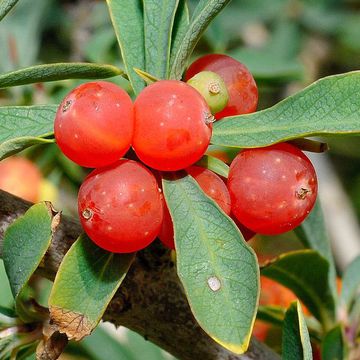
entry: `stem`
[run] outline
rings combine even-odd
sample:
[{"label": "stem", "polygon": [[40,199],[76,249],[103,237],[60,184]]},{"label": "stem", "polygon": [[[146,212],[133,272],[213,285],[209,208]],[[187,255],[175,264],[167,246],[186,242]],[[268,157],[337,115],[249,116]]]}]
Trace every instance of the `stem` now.
[{"label": "stem", "polygon": [[297,139],[286,141],[289,143],[296,146],[297,147],[301,150],[306,151],[317,153],[321,153],[325,152],[329,150],[328,144],[314,140],[312,140],[304,138],[299,138],[301,139]]},{"label": "stem", "polygon": [[[235,355],[222,347],[214,341],[199,327],[192,314],[180,283],[169,251],[164,249],[160,243],[156,241],[153,245],[144,250],[139,252],[122,285],[109,306],[104,316],[104,321],[109,321],[118,326],[122,325],[132,329],[182,360],[204,359],[209,360],[248,360],[253,359],[276,360],[280,357],[264,345],[255,340],[251,340],[250,347],[245,355]],[[48,278],[53,279],[63,257],[82,230],[78,222],[70,218],[63,216],[53,241],[42,263],[38,273]],[[2,240],[4,232],[10,223],[26,211],[31,204],[0,190],[0,257],[2,252]]]}]

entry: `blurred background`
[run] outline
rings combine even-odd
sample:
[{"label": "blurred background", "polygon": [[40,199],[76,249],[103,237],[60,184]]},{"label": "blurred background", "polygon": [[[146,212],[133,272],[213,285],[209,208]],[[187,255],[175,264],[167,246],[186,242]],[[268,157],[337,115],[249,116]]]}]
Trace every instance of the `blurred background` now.
[{"label": "blurred background", "polygon": [[[227,53],[245,64],[252,72],[259,86],[259,109],[267,108],[322,77],[360,69],[360,0],[233,0],[208,29],[193,54],[193,60],[204,53]],[[0,24],[0,73],[7,72],[32,65],[53,62],[84,61],[113,64],[122,67],[121,59],[105,2],[92,0],[67,1],[63,0],[21,0],[13,10]],[[310,155],[317,169],[320,182],[320,196],[339,273],[360,251],[360,137],[331,137],[322,140],[327,142],[331,150],[325,154]],[[28,160],[10,159],[0,163],[0,187],[22,191],[18,195],[32,201],[51,200],[56,207],[71,215],[76,215],[76,202],[77,190],[88,170],[82,168],[71,162],[60,153],[55,145],[29,148],[20,155]],[[104,325],[78,345],[71,344],[62,359],[125,359],[132,360],[143,359],[152,360],[171,359],[169,355],[130,331],[122,329],[116,331],[112,325]],[[69,90],[84,81],[68,80],[58,82],[30,85],[0,90],[0,106],[59,103]],[[301,247],[295,236],[290,233],[275,238],[257,237],[251,242],[259,255],[259,259],[267,259],[279,253]],[[12,299],[0,259],[0,305],[12,307]],[[130,85],[124,78],[110,79],[131,93]],[[40,293],[44,300],[51,285],[42,279]],[[20,184],[18,180],[31,173],[33,180]],[[264,282],[263,294],[268,302],[280,302],[274,296],[266,298]],[[193,0],[188,2],[191,10],[197,1]]]}]

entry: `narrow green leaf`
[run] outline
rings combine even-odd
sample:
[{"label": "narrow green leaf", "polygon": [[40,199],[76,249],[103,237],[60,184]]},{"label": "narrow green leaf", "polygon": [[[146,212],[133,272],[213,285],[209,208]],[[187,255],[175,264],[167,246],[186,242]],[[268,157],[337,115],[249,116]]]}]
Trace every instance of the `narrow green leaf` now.
[{"label": "narrow green leaf", "polygon": [[346,348],[344,343],[343,334],[343,330],[340,324],[336,326],[326,334],[322,342],[321,347],[321,360],[341,360],[346,359]]},{"label": "narrow green leaf", "polygon": [[190,21],[189,14],[189,10],[187,4],[187,0],[179,0],[179,4],[176,13],[173,26],[171,46],[171,51],[170,64],[172,67],[176,53],[177,53],[182,41],[189,26]]},{"label": "narrow green leaf", "polygon": [[144,354],[146,354],[146,360],[177,360],[168,353],[166,353],[160,348],[154,344],[150,341],[146,341],[141,335],[133,331],[129,330],[126,333],[126,344],[131,354],[135,359],[140,360],[144,358]]},{"label": "narrow green leaf", "polygon": [[16,220],[13,224],[9,226],[4,235],[3,256],[4,263],[13,295],[17,303],[19,307],[19,299],[22,291],[37,268],[50,245],[54,232],[60,221],[60,214],[55,212],[51,207],[50,203],[40,203],[33,206],[21,217]]},{"label": "narrow green leaf", "polygon": [[100,325],[95,329],[91,335],[83,339],[80,345],[86,352],[90,356],[91,360],[101,360],[105,359],[110,360],[138,360],[131,355],[131,349],[127,349],[126,344],[125,346],[112,336],[105,330]]},{"label": "narrow green leaf", "polygon": [[306,324],[305,319],[303,315],[300,303],[298,301],[291,304],[285,315],[283,327],[282,350],[282,360],[312,360],[312,349],[310,341],[309,333]]},{"label": "narrow green leaf", "polygon": [[65,333],[69,339],[81,340],[85,336],[90,334],[100,320],[110,301],[122,282],[134,258],[134,254],[117,254],[108,252],[95,245],[86,235],[82,235],[72,246],[64,257],[57,273],[49,300],[50,313],[51,319],[61,333]]},{"label": "narrow green leaf", "polygon": [[155,0],[143,0],[144,12],[144,23],[145,45],[145,53],[146,71],[161,79],[167,78],[169,69],[171,42],[171,37],[174,20],[179,0],[165,0],[161,1]]},{"label": "narrow green leaf", "polygon": [[138,76],[144,80],[147,85],[149,85],[160,80],[160,79],[140,69],[134,68],[134,70]]},{"label": "narrow green leaf", "polygon": [[9,282],[6,273],[3,261],[4,260],[0,259],[0,282],[1,286],[0,297],[0,307],[11,308],[13,308],[13,298]]},{"label": "narrow green leaf", "polygon": [[257,320],[261,320],[274,325],[277,326],[282,326],[285,315],[285,309],[281,307],[277,306],[259,306],[257,314]]},{"label": "narrow green leaf", "polygon": [[1,0],[0,3],[0,21],[4,18],[11,9],[15,6],[18,1],[19,0]]},{"label": "narrow green leaf", "polygon": [[170,78],[176,79],[180,79],[185,68],[188,59],[201,36],[213,18],[217,16],[222,9],[231,1],[229,0],[200,0],[197,5],[192,16],[190,24],[178,48],[173,61],[170,74]]},{"label": "narrow green leaf", "polygon": [[8,359],[10,360],[10,354],[18,338],[16,333],[14,332],[9,331],[6,329],[2,331],[0,331],[0,359]]},{"label": "narrow green leaf", "polygon": [[241,150],[238,148],[229,147],[214,145],[209,145],[208,150],[207,148],[206,154],[220,159],[227,164],[231,164],[231,163]]},{"label": "narrow green leaf", "polygon": [[183,285],[193,314],[204,331],[217,342],[231,351],[239,354],[245,352],[248,346],[255,318],[259,294],[259,275],[257,261],[254,253],[244,240],[238,229],[230,218],[226,216],[216,203],[204,194],[196,182],[190,176],[176,177],[172,174],[173,179],[163,179],[163,188],[166,199],[174,224],[178,274]]},{"label": "narrow green leaf", "polygon": [[215,157],[209,155],[205,155],[195,164],[202,167],[204,167],[223,177],[227,178],[228,176],[229,170],[229,166],[222,161]]},{"label": "narrow green leaf", "polygon": [[85,63],[55,63],[53,64],[38,65],[10,72],[0,75],[0,88],[4,88],[8,87],[41,82],[45,82],[69,79],[98,79],[107,78],[120,75],[123,75],[123,71],[113,65]]},{"label": "narrow green leaf", "polygon": [[260,147],[305,136],[346,134],[353,135],[360,134],[360,99],[357,95],[360,91],[360,71],[326,77],[318,81],[296,94],[289,97],[268,109],[250,114],[225,118],[214,123],[211,143],[218,145],[246,148],[253,147]]},{"label": "narrow green leaf", "polygon": [[144,81],[137,76],[133,68],[145,69],[145,58],[144,35],[144,25],[142,1],[140,0],[134,0],[130,1],[126,0],[107,0],[108,7],[121,52],[123,61],[125,65],[126,72],[134,90],[135,94],[137,94],[143,89],[145,85]]},{"label": "narrow green leaf", "polygon": [[[275,306],[269,305],[271,306],[259,306],[257,314],[257,319],[262,321],[279,327],[283,326],[284,316],[285,318],[286,309],[282,307],[273,305]],[[305,319],[310,335],[312,339],[316,339],[321,342],[322,334],[322,330],[321,326],[317,320],[313,317],[306,317]]]},{"label": "narrow green leaf", "polygon": [[349,311],[352,303],[360,294],[360,256],[358,256],[349,264],[343,276],[342,281],[342,289],[340,299],[340,306],[344,307],[344,309],[347,313]]},{"label": "narrow green leaf", "polygon": [[283,255],[266,265],[261,270],[261,274],[278,282],[292,290],[310,311],[322,324],[325,329],[331,328],[335,317],[335,304],[328,281],[329,264],[326,259],[316,252],[311,250],[302,250],[288,253]]},{"label": "narrow green leaf", "polygon": [[54,139],[47,139],[35,137],[19,137],[21,138],[17,138],[6,141],[2,143],[0,143],[0,160],[2,160],[23,150],[33,145],[46,144],[54,143]]},{"label": "narrow green leaf", "polygon": [[55,116],[58,105],[38,105],[36,106],[16,106],[0,107],[0,144],[6,141],[23,137],[43,137],[52,134],[53,130]]},{"label": "narrow green leaf", "polygon": [[[1,314],[5,316],[11,318],[13,318],[17,315],[14,312],[14,310],[6,307],[4,307],[0,305],[0,314]],[[0,322],[1,324],[1,320]]]},{"label": "narrow green leaf", "polygon": [[326,231],[321,205],[319,200],[317,200],[313,209],[309,215],[301,225],[294,230],[295,233],[305,246],[316,251],[329,262],[329,275],[328,282],[334,299],[337,299],[336,270],[333,256],[328,235]]}]

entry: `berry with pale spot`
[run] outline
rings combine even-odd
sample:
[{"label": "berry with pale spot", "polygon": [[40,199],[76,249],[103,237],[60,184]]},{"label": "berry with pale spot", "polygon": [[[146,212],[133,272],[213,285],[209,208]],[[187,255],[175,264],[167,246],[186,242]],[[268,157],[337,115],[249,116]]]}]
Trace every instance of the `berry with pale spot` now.
[{"label": "berry with pale spot", "polygon": [[158,187],[156,179],[150,171],[140,163],[130,160],[123,159],[107,167],[97,169],[90,173],[81,186],[78,195],[78,211],[82,226],[90,238],[99,246],[108,251],[119,253],[127,253],[139,250],[150,244],[159,233],[163,218],[162,195]]},{"label": "berry with pale spot", "polygon": [[280,143],[269,147],[253,149],[247,149],[238,154],[230,166],[228,181],[228,188],[231,196],[232,212],[240,223],[257,233],[269,235],[279,234],[294,229],[307,217],[314,205],[317,194],[317,179],[315,170],[309,159],[295,146],[285,143]]}]

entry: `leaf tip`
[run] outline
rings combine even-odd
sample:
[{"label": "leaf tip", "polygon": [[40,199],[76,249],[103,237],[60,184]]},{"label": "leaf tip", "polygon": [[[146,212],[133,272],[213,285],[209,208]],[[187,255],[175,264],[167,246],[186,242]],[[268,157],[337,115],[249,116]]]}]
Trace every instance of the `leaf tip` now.
[{"label": "leaf tip", "polygon": [[61,307],[57,306],[50,306],[50,316],[52,324],[54,324],[59,332],[66,335],[69,340],[73,340],[78,341],[82,340],[86,336],[90,334],[94,327],[94,324],[87,318],[85,314],[67,310]]},{"label": "leaf tip", "polygon": [[251,335],[249,332],[249,335],[244,339],[243,343],[239,344],[229,343],[222,341],[221,340],[217,338],[212,336],[213,340],[214,340],[222,346],[228,350],[234,353],[239,355],[244,353],[247,351],[249,344]]}]

